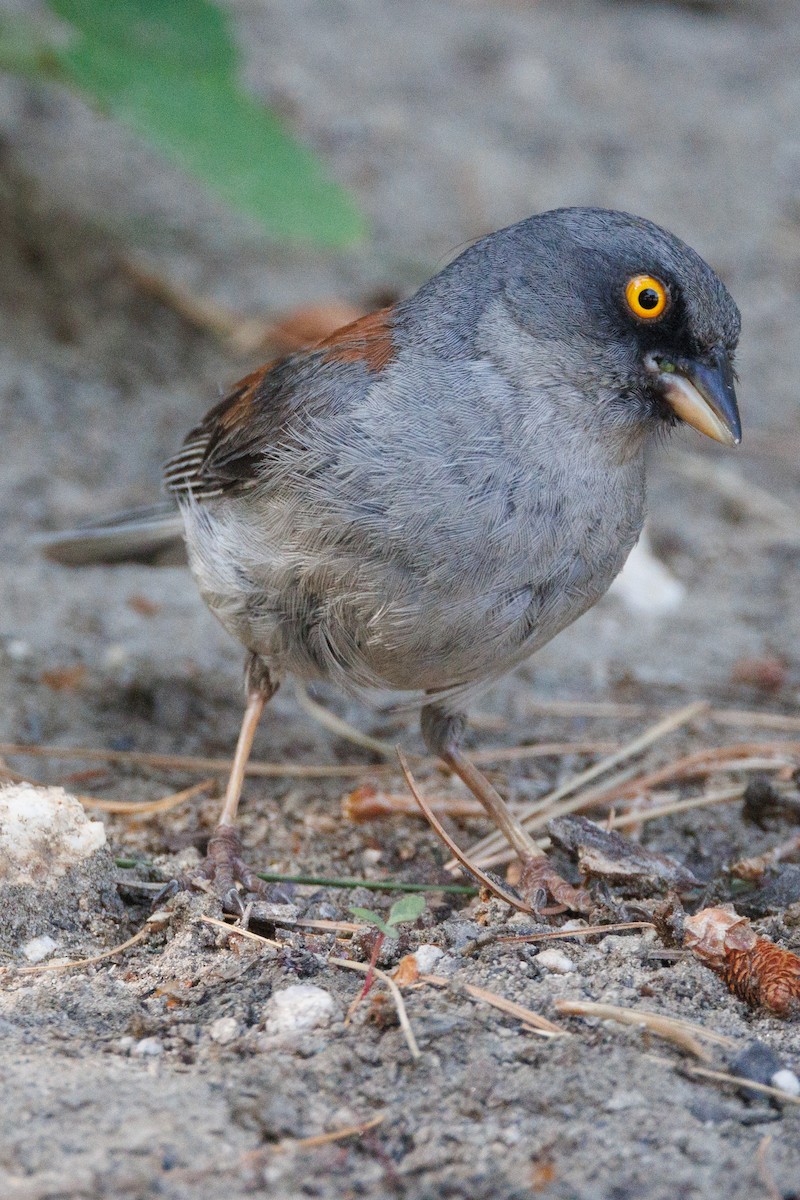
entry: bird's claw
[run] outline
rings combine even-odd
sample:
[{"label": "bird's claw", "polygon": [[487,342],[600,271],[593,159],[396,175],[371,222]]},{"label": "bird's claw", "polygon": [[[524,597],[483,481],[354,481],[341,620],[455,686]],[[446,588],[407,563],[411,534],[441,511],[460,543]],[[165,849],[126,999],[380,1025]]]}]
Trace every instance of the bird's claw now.
[{"label": "bird's claw", "polygon": [[[541,913],[567,910],[584,914],[590,913],[594,907],[594,903],[589,893],[583,888],[577,888],[562,878],[555,869],[545,854],[530,856],[523,864],[519,882],[517,886],[519,891],[534,911]],[[554,900],[558,908],[545,910],[543,906],[548,896]]]},{"label": "bird's claw", "polygon": [[269,886],[256,875],[243,859],[241,841],[237,830],[232,825],[219,825],[208,843],[206,858],[194,872],[180,875],[168,881],[157,894],[153,902],[155,907],[184,890],[209,891],[219,899],[224,912],[240,917],[245,913],[245,905],[237,883],[241,885],[244,893],[254,895],[260,899],[269,899]]}]

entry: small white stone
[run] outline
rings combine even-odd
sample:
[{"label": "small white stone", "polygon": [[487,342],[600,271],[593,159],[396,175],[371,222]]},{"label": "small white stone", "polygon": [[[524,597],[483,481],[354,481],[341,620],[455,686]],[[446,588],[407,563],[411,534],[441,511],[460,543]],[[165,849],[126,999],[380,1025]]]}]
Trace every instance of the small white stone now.
[{"label": "small white stone", "polygon": [[221,1045],[227,1045],[234,1041],[239,1035],[240,1029],[239,1023],[232,1017],[222,1017],[215,1020],[209,1025],[208,1032],[212,1040]]},{"label": "small white stone", "polygon": [[558,974],[565,974],[577,971],[575,963],[561,950],[554,948],[550,948],[540,951],[536,958],[536,963],[551,972]]},{"label": "small white stone", "polygon": [[268,1035],[280,1037],[297,1037],[317,1027],[328,1025],[333,1019],[336,1012],[336,1005],[332,996],[322,988],[308,984],[295,984],[275,992],[266,1005],[264,1011],[265,1030]]},{"label": "small white stone", "polygon": [[607,1112],[612,1112],[623,1111],[636,1108],[643,1108],[646,1103],[645,1099],[641,1092],[634,1089],[630,1090],[619,1089],[607,1100],[604,1106]]},{"label": "small white stone", "polygon": [[772,1086],[793,1096],[800,1096],[800,1080],[795,1073],[788,1068],[783,1068],[775,1073],[771,1078],[770,1082]]},{"label": "small white stone", "polygon": [[41,935],[31,939],[21,946],[21,951],[24,957],[31,963],[37,963],[42,961],[50,955],[57,947],[57,943],[53,938],[48,935]]},{"label": "small white stone", "polygon": [[160,1056],[164,1051],[163,1043],[156,1037],[146,1037],[136,1042],[132,1047],[130,1053],[136,1057],[154,1058]]},{"label": "small white stone", "polygon": [[103,661],[105,668],[109,670],[118,670],[125,667],[128,663],[130,657],[128,649],[125,645],[118,643],[113,643],[106,648]]},{"label": "small white stone", "polygon": [[23,661],[31,656],[31,648],[29,643],[21,639],[12,638],[7,641],[5,647],[7,655],[12,661],[17,662]]},{"label": "small white stone", "polygon": [[421,974],[426,974],[431,973],[438,962],[444,955],[444,951],[438,946],[431,944],[422,944],[415,950],[414,955],[418,969]]}]

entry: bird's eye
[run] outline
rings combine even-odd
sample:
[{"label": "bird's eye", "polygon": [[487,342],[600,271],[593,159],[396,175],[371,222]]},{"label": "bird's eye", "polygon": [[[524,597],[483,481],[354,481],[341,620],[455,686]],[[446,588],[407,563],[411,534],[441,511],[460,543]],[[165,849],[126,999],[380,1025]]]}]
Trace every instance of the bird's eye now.
[{"label": "bird's eye", "polygon": [[651,320],[658,318],[664,313],[668,300],[668,293],[664,284],[655,277],[647,275],[637,275],[630,279],[626,285],[625,294],[627,303],[632,313],[640,319]]}]

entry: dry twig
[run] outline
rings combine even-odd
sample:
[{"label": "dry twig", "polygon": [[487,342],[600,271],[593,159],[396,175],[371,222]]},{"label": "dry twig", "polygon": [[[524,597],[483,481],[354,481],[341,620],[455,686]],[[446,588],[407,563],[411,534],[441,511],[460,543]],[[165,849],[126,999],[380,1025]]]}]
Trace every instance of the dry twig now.
[{"label": "dry twig", "polygon": [[379,1125],[385,1120],[387,1114],[384,1112],[363,1122],[326,1133],[298,1139],[284,1139],[271,1148],[273,1152],[280,1152],[298,1149],[306,1149],[313,1148],[355,1136],[360,1136]]},{"label": "dry twig", "polygon": [[168,811],[176,807],[185,801],[207,791],[217,783],[216,778],[212,778],[157,800],[146,802],[130,802],[104,799],[88,796],[78,796],[80,803],[87,808],[92,808],[112,814],[142,816]]},{"label": "dry twig", "polygon": [[571,930],[557,930],[526,935],[499,936],[496,941],[502,943],[525,942],[535,942],[562,939],[569,939],[582,936],[593,935],[606,935],[612,933],[637,929],[652,929],[656,926],[650,921],[639,921],[635,922],[627,922],[605,925],[593,925]]},{"label": "dry twig", "polygon": [[[0,754],[106,762],[146,766],[158,769],[172,769],[189,772],[215,772],[227,776],[231,767],[231,759],[196,756],[169,755],[137,751],[122,751],[97,748],[30,745],[31,744],[0,744]],[[251,760],[246,767],[246,774],[253,777],[314,779],[356,777],[367,772],[378,773],[389,770],[387,766],[358,764],[348,765],[329,765],[261,762]]]},{"label": "dry twig", "polygon": [[[585,796],[571,796],[580,788],[624,762],[683,725],[687,724],[709,710],[706,702],[699,701],[686,706],[662,719],[621,748],[591,767],[568,780],[542,799],[522,809],[520,816],[522,825],[530,831],[545,825],[549,819],[575,811],[585,804]],[[470,857],[483,864],[487,857],[500,850],[503,844],[501,835],[495,833],[488,836],[470,848]]]},{"label": "dry twig", "polygon": [[357,962],[336,957],[329,957],[327,961],[333,965],[356,971],[366,975],[371,969],[375,976],[385,983],[393,999],[402,1031],[405,1037],[410,1053],[414,1059],[420,1058],[421,1054],[412,1029],[401,993],[394,980],[384,971],[369,964]]},{"label": "dry twig", "polygon": [[554,1002],[558,1011],[568,1015],[589,1016],[647,1029],[651,1033],[670,1041],[703,1061],[711,1061],[711,1057],[700,1043],[701,1038],[730,1048],[736,1044],[733,1039],[706,1029],[698,1024],[643,1010],[635,1010],[609,1004],[562,999]]},{"label": "dry twig", "polygon": [[228,934],[232,933],[250,940],[256,941],[274,948],[283,949],[285,944],[252,932],[248,929],[214,918],[202,914],[199,919],[203,923],[223,929]]}]

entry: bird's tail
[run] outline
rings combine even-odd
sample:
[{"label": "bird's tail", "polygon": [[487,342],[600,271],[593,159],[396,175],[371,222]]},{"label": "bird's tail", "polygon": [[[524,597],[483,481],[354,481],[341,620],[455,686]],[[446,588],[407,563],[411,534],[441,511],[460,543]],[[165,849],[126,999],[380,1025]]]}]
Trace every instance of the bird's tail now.
[{"label": "bird's tail", "polygon": [[129,510],[79,528],[40,535],[36,540],[39,547],[48,558],[64,565],[77,566],[131,562],[148,563],[154,565],[178,565],[186,562],[182,519],[174,504],[168,502],[144,508]]}]

